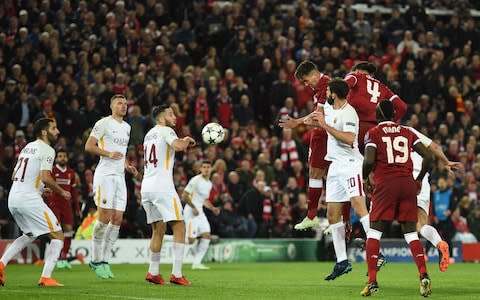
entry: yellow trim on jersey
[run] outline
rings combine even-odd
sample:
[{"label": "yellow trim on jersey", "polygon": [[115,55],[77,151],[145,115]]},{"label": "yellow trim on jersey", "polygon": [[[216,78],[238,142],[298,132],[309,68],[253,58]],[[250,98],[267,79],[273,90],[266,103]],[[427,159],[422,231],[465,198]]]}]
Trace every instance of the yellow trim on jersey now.
[{"label": "yellow trim on jersey", "polygon": [[169,169],[170,161],[170,147],[167,143],[166,154],[166,167],[167,171]]},{"label": "yellow trim on jersey", "polygon": [[54,229],[53,224],[49,216],[47,211],[44,211],[43,216],[44,214],[44,218],[45,218],[50,232],[54,232]]},{"label": "yellow trim on jersey", "polygon": [[41,180],[41,175],[39,174],[38,173],[37,178],[35,183],[35,187],[37,190],[40,186]]},{"label": "yellow trim on jersey", "polygon": [[175,197],[173,197],[173,204],[175,212],[176,218],[178,220],[180,220],[180,217],[179,208]]},{"label": "yellow trim on jersey", "polygon": [[99,141],[100,141],[100,146],[102,150],[105,150],[105,146],[104,137],[102,136]]},{"label": "yellow trim on jersey", "polygon": [[100,207],[101,199],[101,187],[99,184],[97,191],[97,205],[98,209]]}]

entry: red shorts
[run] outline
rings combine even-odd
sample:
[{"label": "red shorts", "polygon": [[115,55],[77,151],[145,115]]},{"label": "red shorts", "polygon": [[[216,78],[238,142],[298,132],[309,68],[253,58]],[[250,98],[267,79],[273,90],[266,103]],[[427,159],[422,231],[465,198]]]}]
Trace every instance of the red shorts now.
[{"label": "red shorts", "polygon": [[377,125],[376,123],[368,122],[360,122],[359,128],[358,141],[358,147],[362,155],[364,154],[364,150],[365,146],[364,139],[365,136],[369,130]]},{"label": "red shorts", "polygon": [[74,221],[73,214],[73,210],[71,206],[71,202],[66,200],[62,201],[54,201],[56,202],[49,201],[48,205],[51,209],[57,218],[60,224],[65,224],[74,226],[73,225]]},{"label": "red shorts", "polygon": [[397,220],[401,222],[412,222],[416,223],[418,216],[416,186],[413,177],[399,177],[386,180],[377,185],[376,184],[371,203],[370,214],[370,221],[390,221]]},{"label": "red shorts", "polygon": [[314,168],[325,169],[329,167],[330,161],[324,160],[325,156],[327,152],[327,140],[328,136],[326,131],[323,129],[314,129],[311,135],[310,141],[309,156],[309,165]]}]

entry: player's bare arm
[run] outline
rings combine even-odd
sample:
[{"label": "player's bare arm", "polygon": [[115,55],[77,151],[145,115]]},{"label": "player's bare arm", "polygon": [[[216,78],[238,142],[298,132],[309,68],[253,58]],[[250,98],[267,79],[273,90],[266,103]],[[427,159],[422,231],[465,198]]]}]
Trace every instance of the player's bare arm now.
[{"label": "player's bare arm", "polygon": [[123,154],[119,152],[111,152],[104,150],[97,146],[98,141],[95,137],[91,136],[89,136],[85,145],[85,151],[92,154],[96,155],[111,158],[109,159],[120,160],[123,156]]},{"label": "player's bare arm", "polygon": [[51,175],[51,171],[47,170],[42,170],[40,171],[41,175],[41,179],[44,184],[50,189],[54,192],[60,195],[67,200],[71,200],[71,196],[70,192],[66,191],[59,186]]},{"label": "player's bare arm", "polygon": [[220,208],[216,207],[207,199],[203,201],[205,202],[203,203],[205,207],[211,211],[212,211],[212,213],[216,216],[218,216],[220,213]]},{"label": "player's bare arm", "polygon": [[463,168],[463,164],[459,162],[450,161],[445,155],[441,147],[436,143],[432,141],[432,142],[429,147],[433,154],[445,164],[447,168],[453,171],[459,170]]},{"label": "player's bare arm", "polygon": [[370,176],[374,166],[376,154],[376,148],[372,146],[367,146],[365,149],[365,154],[362,169],[363,184],[366,193],[373,193],[374,189],[374,184],[371,179],[371,176]]},{"label": "player's bare arm", "polygon": [[194,146],[196,143],[194,139],[188,136],[185,137],[180,139],[175,139],[177,140],[173,141],[172,146],[173,147],[175,151],[184,151],[190,146]]},{"label": "player's bare arm", "polygon": [[194,216],[200,215],[199,214],[199,212],[195,205],[193,204],[192,199],[192,194],[185,191],[183,191],[182,194],[182,201],[186,203],[186,204],[192,208],[192,212]]}]

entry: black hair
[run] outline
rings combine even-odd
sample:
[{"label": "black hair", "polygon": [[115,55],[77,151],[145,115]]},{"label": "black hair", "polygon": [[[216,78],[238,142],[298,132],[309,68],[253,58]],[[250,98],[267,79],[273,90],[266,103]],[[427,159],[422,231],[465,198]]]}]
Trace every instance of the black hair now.
[{"label": "black hair", "polygon": [[295,72],[295,78],[301,81],[303,81],[303,78],[309,74],[313,71],[318,71],[318,68],[312,61],[306,60],[299,64]]},{"label": "black hair", "polygon": [[170,108],[170,105],[166,104],[162,104],[162,105],[157,106],[153,108],[152,115],[154,119],[157,119],[158,115],[165,111],[166,111],[166,109]]},{"label": "black hair", "polygon": [[355,71],[360,70],[365,71],[369,74],[372,75],[376,73],[377,69],[377,67],[372,63],[364,61],[364,62],[357,63],[352,69],[352,71]]},{"label": "black hair", "polygon": [[34,125],[34,134],[37,138],[38,137],[41,135],[42,130],[46,130],[49,128],[49,124],[56,121],[52,120],[54,119],[46,118],[41,118],[36,121]]},{"label": "black hair", "polygon": [[348,95],[349,89],[348,85],[345,80],[339,78],[335,78],[331,80],[328,84],[331,93],[335,93],[340,99],[346,99],[347,95]]},{"label": "black hair", "polygon": [[389,121],[393,120],[395,112],[394,106],[392,102],[388,100],[384,100],[380,102],[377,104],[376,115],[378,121]]}]

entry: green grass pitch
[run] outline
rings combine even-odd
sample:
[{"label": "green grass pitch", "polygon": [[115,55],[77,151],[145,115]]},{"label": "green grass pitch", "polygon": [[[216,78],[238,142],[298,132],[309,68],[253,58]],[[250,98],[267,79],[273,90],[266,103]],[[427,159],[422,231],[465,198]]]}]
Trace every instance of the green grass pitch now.
[{"label": "green grass pitch", "polygon": [[[184,265],[184,275],[192,282],[192,286],[186,287],[173,285],[159,286],[144,281],[147,265],[111,265],[116,277],[114,280],[101,280],[85,265],[74,265],[73,270],[55,270],[54,278],[65,284],[65,287],[40,287],[36,285],[41,272],[41,267],[28,265],[9,265],[6,269],[6,285],[0,288],[0,299],[65,299],[69,300],[80,299],[84,300],[97,299],[131,299],[135,300],[156,299],[291,299],[299,300],[308,299],[340,299],[361,298],[359,293],[366,283],[366,265],[362,263],[354,263],[352,272],[329,282],[322,280],[333,268],[333,262],[311,262],[307,263],[267,263],[245,264],[210,264],[212,270],[204,271],[191,270],[189,265]],[[437,264],[429,263],[428,267],[432,283],[432,299],[480,299],[480,264],[453,264],[446,273],[439,272]],[[379,274],[378,279],[381,290],[371,298],[392,299],[421,299],[416,268],[413,263],[388,263]],[[167,278],[172,266],[161,264],[160,272]]]}]

